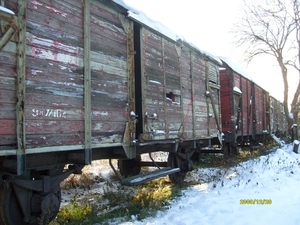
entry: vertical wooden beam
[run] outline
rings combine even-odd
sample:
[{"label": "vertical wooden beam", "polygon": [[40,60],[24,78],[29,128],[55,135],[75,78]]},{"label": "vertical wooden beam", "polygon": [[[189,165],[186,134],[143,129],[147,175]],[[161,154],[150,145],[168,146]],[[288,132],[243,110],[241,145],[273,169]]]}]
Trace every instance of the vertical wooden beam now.
[{"label": "vertical wooden beam", "polygon": [[[249,101],[250,100],[249,102],[247,116],[247,141],[250,140],[250,136],[252,135],[250,132],[250,125],[253,124],[253,103],[254,103],[253,99],[253,95],[254,91],[253,88],[254,88],[252,84],[254,84],[250,81],[248,81],[247,83],[247,88],[249,85],[249,83],[248,82],[250,82],[250,90],[248,89],[247,92],[248,94],[249,92],[250,91]],[[253,127],[252,125],[252,129],[253,131]]]},{"label": "vertical wooden beam", "polygon": [[[249,95],[249,91],[252,91],[250,90],[249,90],[249,86],[248,82],[250,81],[246,80],[246,101],[244,101],[242,102],[243,106],[244,104],[248,104],[247,105],[246,113],[245,111],[247,121],[246,124],[247,128],[246,126],[247,132],[246,130],[246,135],[244,133],[243,136],[248,136],[247,137],[247,140],[249,140],[249,133],[250,119],[250,115],[251,103],[248,99]],[[250,98],[251,100],[251,97]],[[248,109],[250,110],[247,110]]]},{"label": "vertical wooden beam", "polygon": [[254,82],[251,82],[253,92],[252,97],[252,117],[253,115],[252,124],[253,124],[252,129],[252,136],[253,140],[255,140],[257,131],[257,124],[256,107],[256,95],[255,86]]},{"label": "vertical wooden beam", "polygon": [[195,98],[194,100],[195,94],[195,90],[194,86],[195,88],[194,81],[194,72],[193,65],[194,67],[193,59],[194,61],[194,56],[191,50],[190,53],[190,69],[191,85],[191,93],[192,109],[192,113],[193,129],[193,136],[195,139],[196,135],[196,126],[195,109]]},{"label": "vertical wooden beam", "polygon": [[25,96],[26,92],[25,81],[25,75],[26,71],[25,67],[26,53],[26,0],[18,0],[19,14],[18,12],[19,39],[17,49],[17,65],[16,96],[17,102],[16,104],[17,140],[18,147],[17,152],[17,174],[20,175],[25,173],[26,157],[25,158],[26,150],[26,146],[25,113],[25,109],[24,111],[25,103]]},{"label": "vertical wooden beam", "polygon": [[[126,26],[127,38],[127,58],[128,78],[128,110],[129,114],[132,112],[136,113],[135,102],[135,79],[134,72],[135,74],[134,65],[134,57],[135,53],[134,44],[134,34],[133,21]],[[135,139],[136,125],[136,119],[137,118],[132,115],[131,114],[129,119],[130,123],[130,130],[131,136],[129,140],[129,145]]]},{"label": "vertical wooden beam", "polygon": [[183,81],[182,83],[183,77],[183,67],[181,58],[182,50],[182,43],[180,39],[178,39],[176,44],[175,47],[177,53],[179,66],[180,69],[179,70],[180,88],[180,105],[181,113],[180,111],[181,125],[179,130],[179,134],[181,138],[185,139],[186,137],[186,135],[184,133],[184,119],[183,96],[182,98],[183,92]]},{"label": "vertical wooden beam", "polygon": [[92,112],[91,111],[91,68],[90,61],[91,63],[90,42],[90,0],[84,0],[84,55],[84,101],[85,123],[85,164],[90,164],[92,160],[91,138],[92,134],[91,121]]},{"label": "vertical wooden beam", "polygon": [[146,103],[147,93],[146,89],[147,85],[147,75],[145,66],[146,56],[146,41],[149,35],[144,27],[141,27],[140,34],[140,41],[141,47],[140,51],[141,57],[141,84],[142,86],[141,91],[142,99],[141,97],[142,103],[141,101],[142,115],[142,126],[143,128],[142,133],[148,135],[149,135],[147,120],[145,115],[146,111],[145,112],[147,105]]},{"label": "vertical wooden beam", "polygon": [[168,139],[169,137],[169,129],[168,125],[167,110],[167,102],[166,98],[167,90],[166,72],[165,57],[166,59],[165,52],[165,45],[163,37],[161,40],[162,42],[162,61],[163,77],[164,81],[163,86],[163,97],[164,105],[164,114],[165,132],[165,138]]},{"label": "vertical wooden beam", "polygon": [[135,54],[136,54],[134,46],[134,26],[133,22],[128,23],[127,21],[123,21],[124,17],[120,17],[123,25],[127,33],[127,53],[128,83],[128,122],[126,126],[123,138],[123,142],[122,144],[127,157],[130,158],[136,158],[136,147],[133,143],[136,137],[136,127],[137,119],[136,110],[135,103],[136,105],[135,92],[135,70],[134,66]]},{"label": "vertical wooden beam", "polygon": [[[230,85],[230,116],[235,115],[234,96],[233,88],[235,87],[234,79],[235,81],[234,73],[232,69],[227,67],[228,73],[229,73]],[[233,122],[231,122],[231,129],[232,133],[230,134],[232,143],[233,142],[234,144],[237,138],[237,133],[233,131],[235,131],[235,125],[237,125]],[[230,150],[231,152],[231,148],[230,146]]]},{"label": "vertical wooden beam", "polygon": [[[206,62],[205,66],[206,76],[206,89],[208,92],[207,97],[209,97],[211,102],[212,107],[216,122],[217,127],[220,134],[222,132],[221,125],[219,119],[219,113],[216,107],[215,102],[213,96],[212,90],[209,81],[209,67],[210,65]],[[208,111],[209,119],[210,117],[209,104],[208,107]],[[218,76],[218,71],[215,67],[216,76]],[[210,135],[210,130],[208,134]],[[210,127],[210,123],[209,121],[209,125]]]},{"label": "vertical wooden beam", "polygon": [[[209,100],[210,95],[211,97],[211,92],[209,84],[209,66],[207,61],[205,61],[205,78],[206,94],[206,99],[207,115],[207,136],[210,136],[211,122],[210,109]],[[210,99],[211,101],[211,98]]]}]

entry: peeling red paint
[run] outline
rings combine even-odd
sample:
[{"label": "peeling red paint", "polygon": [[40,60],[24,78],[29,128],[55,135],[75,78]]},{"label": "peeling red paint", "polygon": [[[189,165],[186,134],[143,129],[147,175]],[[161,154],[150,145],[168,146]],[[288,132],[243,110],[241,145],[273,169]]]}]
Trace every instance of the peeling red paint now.
[{"label": "peeling red paint", "polygon": [[[83,9],[81,0],[63,1],[47,1],[31,0],[27,2],[26,67],[26,87],[25,106],[26,138],[27,148],[46,146],[69,145],[84,144],[84,84],[83,73],[84,69],[83,54]],[[127,106],[128,102],[127,51],[127,41],[126,22],[120,20],[120,14],[109,9],[95,2],[91,2],[91,40],[92,110],[91,114],[92,120],[93,144],[99,144],[103,141],[107,143],[122,143],[122,133],[128,120]],[[15,79],[16,73],[16,52],[9,52],[1,51],[0,56],[0,123],[1,143],[16,144],[16,121],[14,107],[16,103]],[[17,0],[6,1],[6,5],[17,14],[18,9]],[[11,118],[6,116],[7,112],[11,113]]]}]

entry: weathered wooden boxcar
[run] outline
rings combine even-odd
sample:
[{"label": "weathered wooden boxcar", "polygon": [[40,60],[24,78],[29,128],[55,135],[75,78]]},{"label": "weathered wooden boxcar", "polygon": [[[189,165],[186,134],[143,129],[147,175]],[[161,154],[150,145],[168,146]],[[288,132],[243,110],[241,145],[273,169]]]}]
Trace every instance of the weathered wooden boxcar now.
[{"label": "weathered wooden boxcar", "polygon": [[[193,168],[190,158],[197,149],[221,143],[220,104],[220,88],[218,66],[222,63],[216,58],[183,41],[177,40],[152,28],[150,24],[143,22],[138,15],[131,12],[122,4],[106,0],[8,0],[0,2],[6,7],[0,7],[0,191],[0,224],[28,224],[37,222],[38,217],[52,209],[50,217],[55,217],[60,205],[60,182],[72,173],[80,173],[83,166],[97,159],[119,159],[118,164],[120,172],[123,176],[139,174],[141,166],[166,167],[147,176],[121,180],[125,184],[132,185],[158,176],[169,175],[173,182],[182,182],[187,171]],[[140,154],[157,151],[170,152],[167,162],[141,162]]]},{"label": "weathered wooden boxcar", "polygon": [[269,93],[253,82],[251,78],[229,59],[221,57],[223,64],[223,68],[220,69],[221,97],[222,128],[224,136],[224,154],[237,154],[237,146],[248,145],[254,145],[264,141],[264,139],[269,132],[270,128],[269,107]]},{"label": "weathered wooden boxcar", "polygon": [[278,100],[272,96],[270,96],[270,133],[280,138],[285,138],[288,134],[288,125],[286,120],[286,116],[284,112],[284,110],[283,103]]},{"label": "weathered wooden boxcar", "polygon": [[165,36],[152,29],[139,25],[135,25],[138,26],[135,33],[140,33],[141,40],[136,39],[136,44],[140,50],[141,57],[136,57],[136,78],[141,80],[136,80],[136,112],[139,118],[144,119],[137,126],[137,134],[141,142],[153,140],[158,140],[175,139],[179,137],[183,140],[203,140],[206,147],[209,142],[205,142],[214,138],[220,143],[221,139],[220,114],[219,75],[218,71],[219,63],[218,59],[205,53],[185,42],[180,40],[176,42],[169,36]]}]

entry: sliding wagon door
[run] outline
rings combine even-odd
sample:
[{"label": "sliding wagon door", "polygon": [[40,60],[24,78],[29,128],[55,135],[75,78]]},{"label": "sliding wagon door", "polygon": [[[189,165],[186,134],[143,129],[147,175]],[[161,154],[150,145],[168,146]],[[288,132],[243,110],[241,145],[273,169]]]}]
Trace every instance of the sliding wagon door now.
[{"label": "sliding wagon door", "polygon": [[169,139],[178,137],[179,130],[181,125],[181,102],[180,79],[180,66],[176,49],[176,43],[168,40],[160,35],[143,28],[141,34],[142,87],[143,100],[142,104],[143,110],[143,134],[142,139],[147,140]]}]

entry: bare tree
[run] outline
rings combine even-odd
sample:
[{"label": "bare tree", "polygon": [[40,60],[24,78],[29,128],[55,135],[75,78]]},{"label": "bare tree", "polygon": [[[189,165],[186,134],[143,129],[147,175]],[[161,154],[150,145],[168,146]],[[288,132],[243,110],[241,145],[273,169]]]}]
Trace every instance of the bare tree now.
[{"label": "bare tree", "polygon": [[[284,100],[283,102],[286,118],[290,127],[298,122],[299,97],[300,93],[300,66],[300,20],[299,9],[300,7],[299,0],[244,0],[243,11],[242,15],[239,21],[236,25],[233,31],[237,46],[247,47],[245,54],[245,59],[248,63],[260,55],[269,55],[273,57],[278,64],[282,74],[284,89]],[[289,85],[288,80],[288,68],[295,69],[297,70],[299,75],[298,80],[298,86],[293,98],[291,105],[291,111],[289,111],[288,102]]]}]

